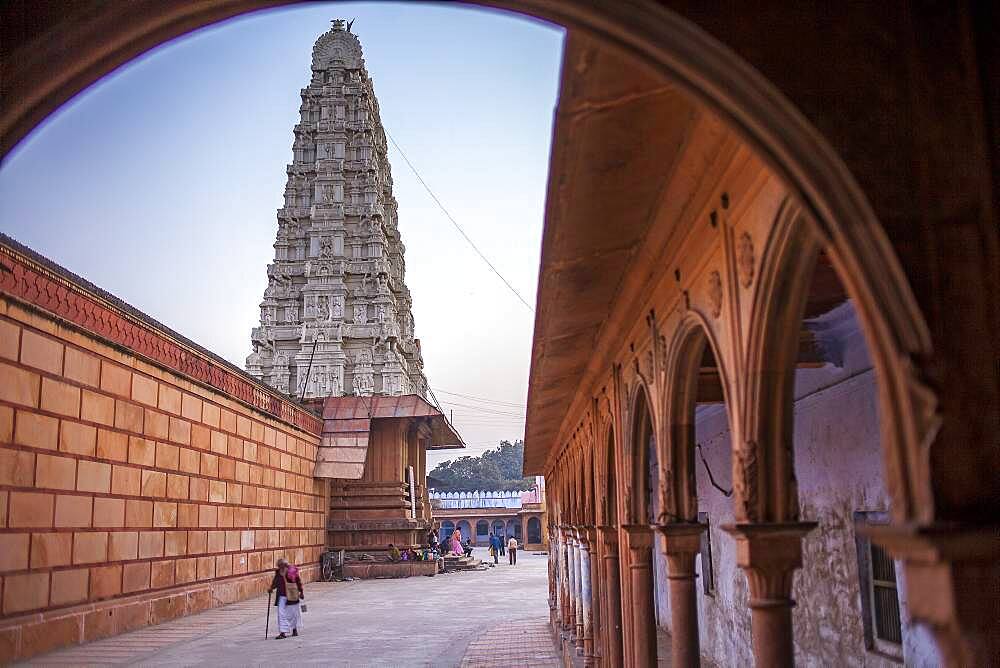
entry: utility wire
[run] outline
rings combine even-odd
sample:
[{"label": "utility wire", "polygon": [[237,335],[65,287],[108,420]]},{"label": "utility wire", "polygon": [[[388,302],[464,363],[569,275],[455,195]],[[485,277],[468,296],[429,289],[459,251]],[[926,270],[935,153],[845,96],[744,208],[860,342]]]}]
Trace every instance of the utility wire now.
[{"label": "utility wire", "polygon": [[468,410],[461,407],[455,408],[451,408],[446,402],[445,407],[450,409],[453,414],[453,421],[464,425],[479,424],[487,426],[493,425],[502,426],[514,426],[522,429],[527,419],[522,415],[516,415],[503,413],[489,412],[482,412],[482,409],[476,410]]},{"label": "utility wire", "polygon": [[517,417],[525,417],[524,413],[518,413],[503,411],[497,409],[467,404],[460,403],[452,401],[445,401],[444,404],[449,406],[453,406],[470,409],[487,414],[512,416]]},{"label": "utility wire", "polygon": [[479,256],[521,302],[534,314],[534,309],[499,271],[481,251],[452,216],[433,192],[388,130],[384,128],[387,136],[423,187],[445,215],[468,243]]},{"label": "utility wire", "polygon": [[481,397],[448,391],[435,387],[435,391],[446,395],[462,397],[463,398],[488,403],[499,404],[517,408],[522,408],[525,403],[503,401],[501,400],[489,399]]}]

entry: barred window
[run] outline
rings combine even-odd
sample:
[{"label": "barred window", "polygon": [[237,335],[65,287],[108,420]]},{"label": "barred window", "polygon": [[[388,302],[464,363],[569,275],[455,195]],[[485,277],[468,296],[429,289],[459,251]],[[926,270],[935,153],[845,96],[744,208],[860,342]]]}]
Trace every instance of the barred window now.
[{"label": "barred window", "polygon": [[[887,551],[856,531],[860,591],[866,644],[867,649],[898,660],[902,660],[902,630],[898,586],[894,561]],[[887,514],[882,512],[855,512],[855,525],[874,524],[885,524],[888,520]]]},{"label": "barred window", "polygon": [[699,556],[700,566],[700,576],[702,580],[703,591],[704,595],[711,596],[715,596],[715,588],[711,546],[709,519],[707,513],[703,512],[698,512],[698,523],[706,525],[705,531],[700,536]]}]

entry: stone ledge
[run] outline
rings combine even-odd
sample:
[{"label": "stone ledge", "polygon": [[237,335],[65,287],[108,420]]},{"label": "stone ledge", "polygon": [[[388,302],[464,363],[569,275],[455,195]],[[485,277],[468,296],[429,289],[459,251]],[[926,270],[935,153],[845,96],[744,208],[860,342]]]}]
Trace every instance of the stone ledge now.
[{"label": "stone ledge", "polygon": [[381,562],[355,562],[346,562],[343,567],[343,573],[345,577],[352,577],[361,579],[384,578],[402,578],[421,575],[434,576],[437,572],[437,563],[433,561]]}]

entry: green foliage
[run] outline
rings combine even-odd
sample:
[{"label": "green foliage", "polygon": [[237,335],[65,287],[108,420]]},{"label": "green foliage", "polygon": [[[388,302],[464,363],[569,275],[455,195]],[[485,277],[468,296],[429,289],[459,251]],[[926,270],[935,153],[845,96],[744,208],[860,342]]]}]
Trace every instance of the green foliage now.
[{"label": "green foliage", "polygon": [[522,477],[524,442],[519,440],[514,442],[502,441],[497,449],[488,451],[477,457],[466,456],[440,463],[427,477],[433,479],[433,485],[437,491],[523,491],[531,489],[534,484],[534,477]]}]

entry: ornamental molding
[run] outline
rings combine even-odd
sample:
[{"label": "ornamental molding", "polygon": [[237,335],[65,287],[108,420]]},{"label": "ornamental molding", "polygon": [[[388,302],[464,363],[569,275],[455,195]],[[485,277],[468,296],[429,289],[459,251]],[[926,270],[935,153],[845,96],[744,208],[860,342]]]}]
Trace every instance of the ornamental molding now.
[{"label": "ornamental molding", "polygon": [[753,282],[755,274],[755,255],[753,241],[749,232],[743,232],[738,238],[736,246],[736,261],[740,285],[745,289],[750,287]]}]

